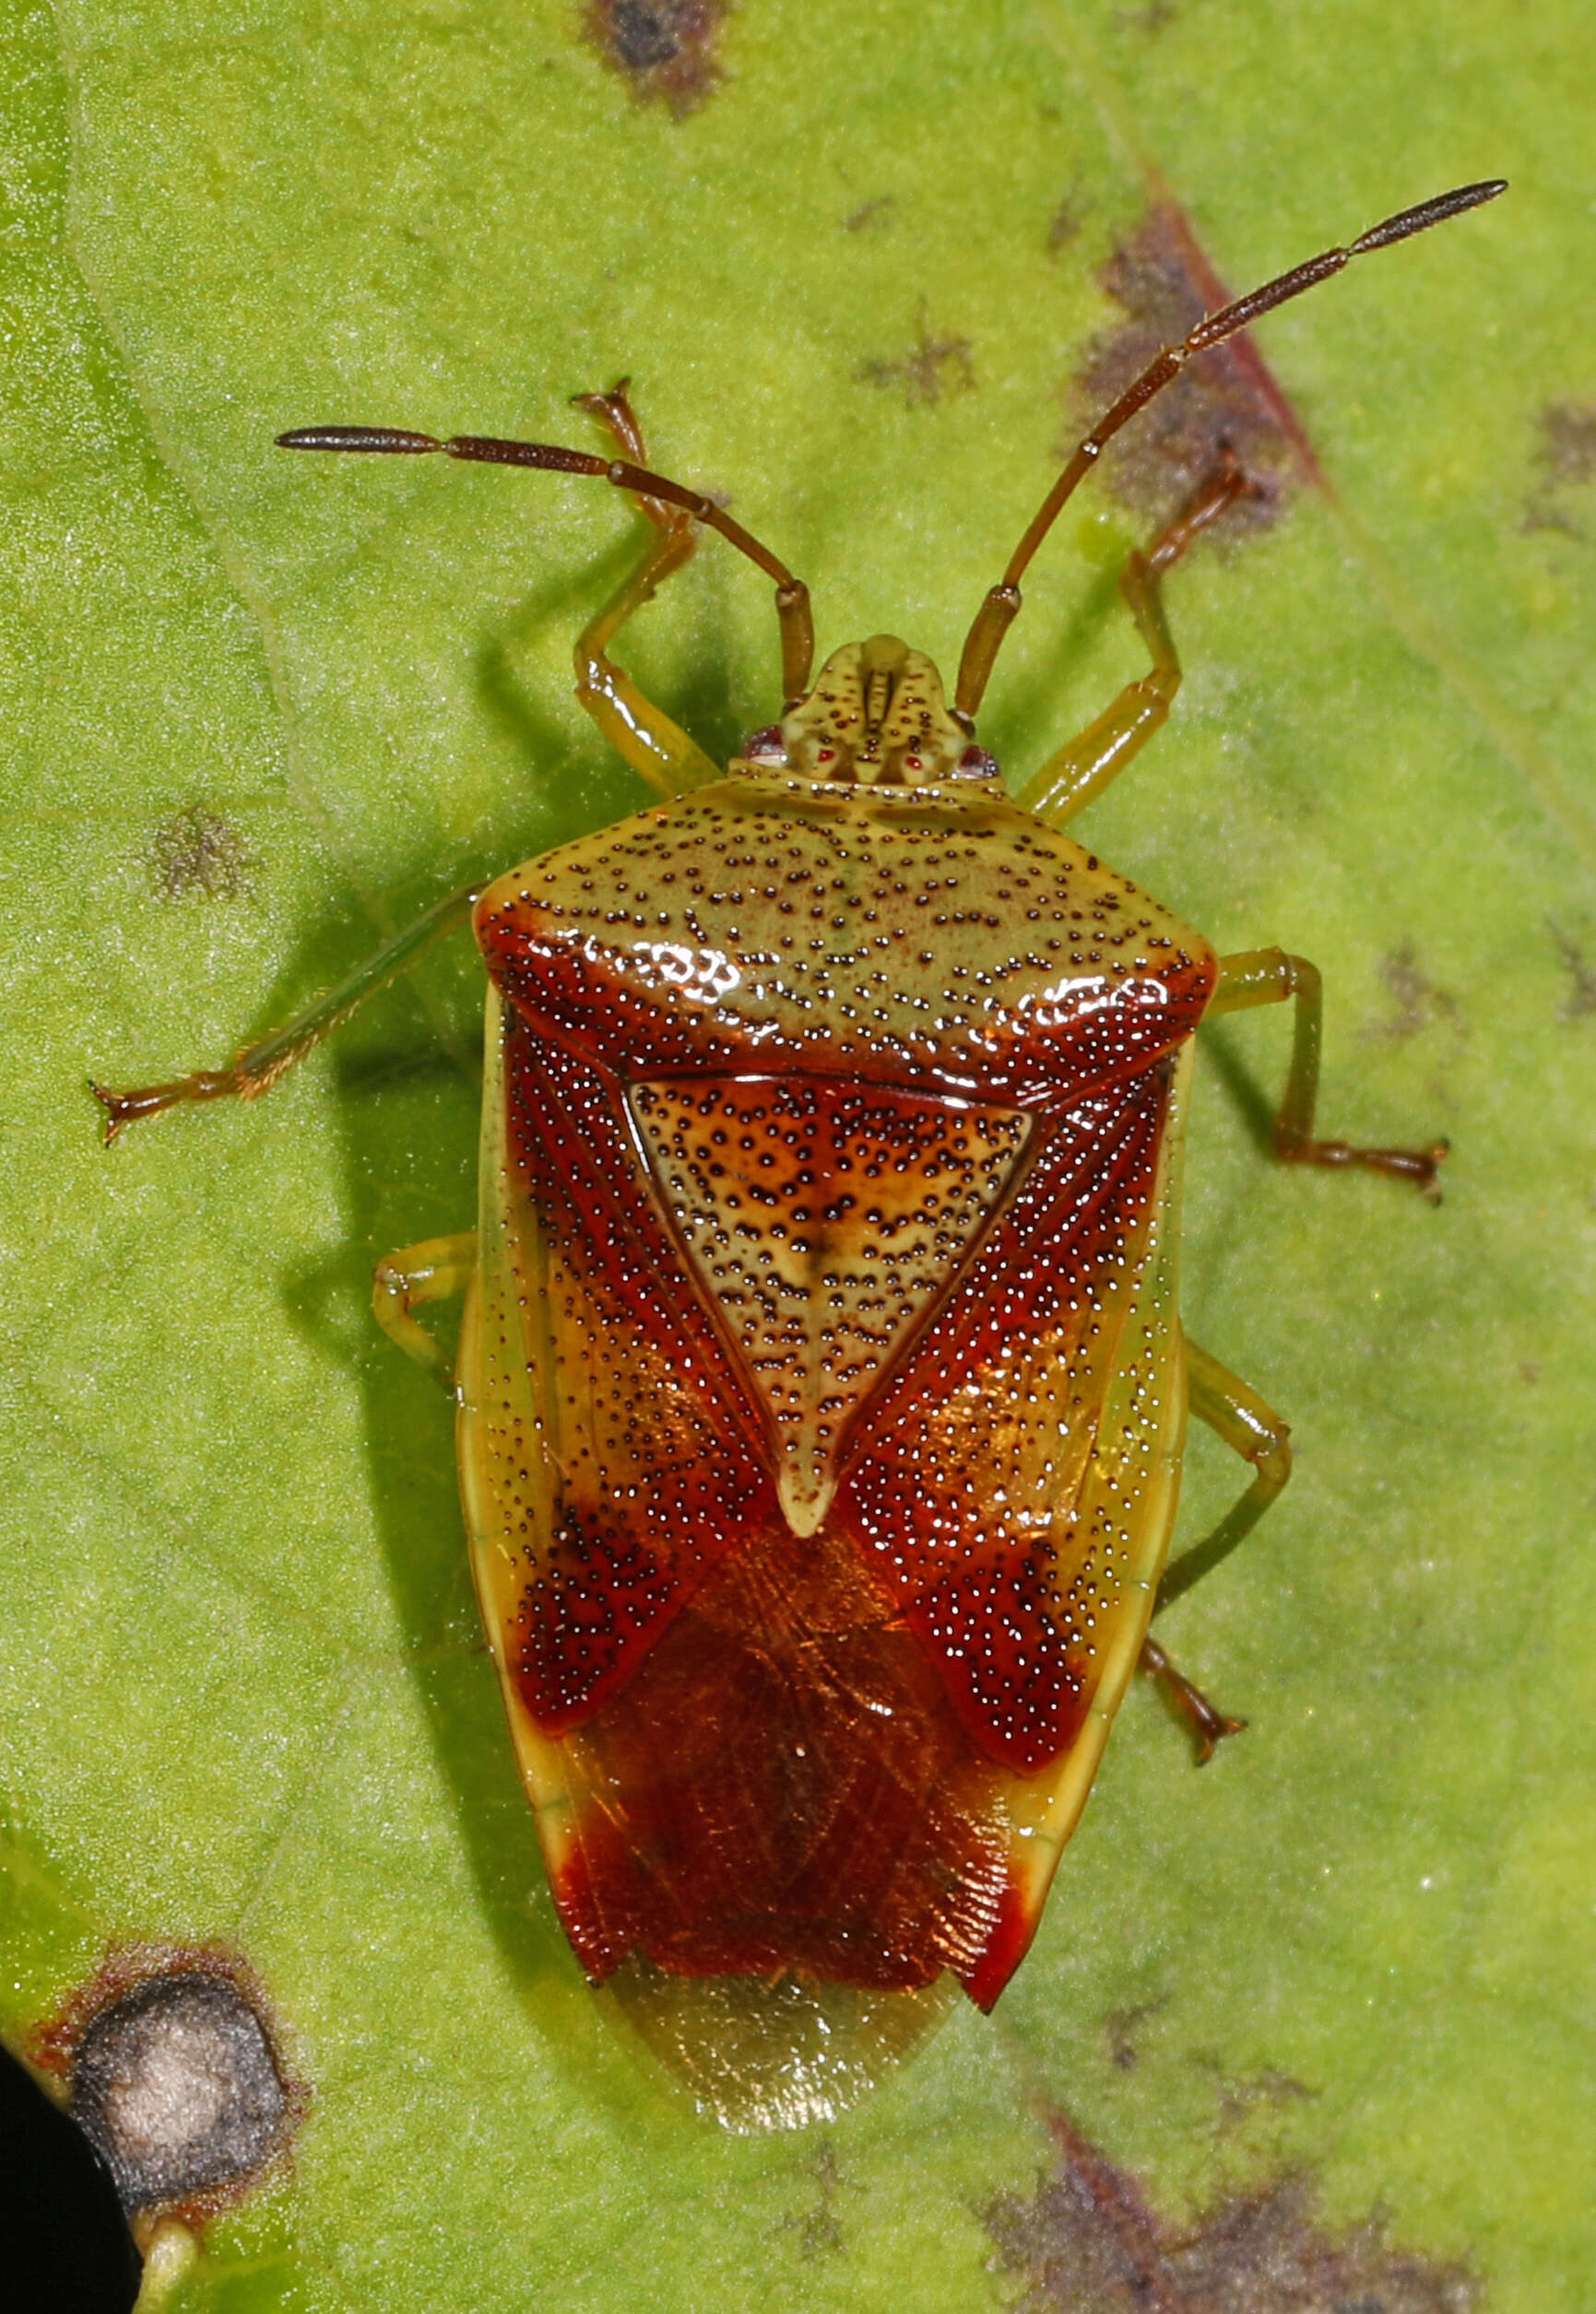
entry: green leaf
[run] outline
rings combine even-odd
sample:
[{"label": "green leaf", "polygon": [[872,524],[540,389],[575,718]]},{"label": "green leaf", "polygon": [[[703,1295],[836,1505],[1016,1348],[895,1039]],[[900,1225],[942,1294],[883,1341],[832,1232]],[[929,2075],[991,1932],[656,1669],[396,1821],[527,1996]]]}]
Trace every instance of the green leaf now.
[{"label": "green leaf", "polygon": [[[1332,2228],[1381,2210],[1416,2255],[1471,2263],[1500,2314],[1574,2314],[1594,2261],[1589,1356],[1594,1251],[1596,324],[1589,293],[1590,25],[1577,8],[1304,6],[750,0],[709,36],[724,77],[671,106],[602,62],[573,1],[60,3],[6,7],[0,259],[4,300],[6,1038],[4,1970],[0,2023],[18,2047],[124,1944],[222,1945],[255,1972],[306,2106],[290,2162],[206,2228],[183,2308],[943,2309],[1014,2302],[988,2217],[1055,2158],[1046,2115],[1064,2111],[1173,2221],[1292,2166],[1316,2179]],[[1231,949],[1282,942],[1326,971],[1328,1130],[1454,1142],[1439,1212],[1385,1181],[1272,1170],[1249,1127],[1285,1056],[1278,1015],[1215,1032],[1195,1128],[1186,1297],[1190,1329],[1292,1419],[1298,1475],[1252,1545],[1167,1619],[1181,1661],[1250,1726],[1200,1778],[1150,1694],[1133,1693],[1033,1954],[991,2022],[963,2007],[927,2053],[824,2137],[731,2140],[695,2119],[614,2037],[558,1933],[474,1623],[441,1396],[372,1333],[364,1300],[375,1258],[471,1219],[478,985],[469,956],[437,958],[262,1105],[176,1112],[101,1150],[84,1077],[127,1084],[222,1060],[345,971],[438,893],[634,809],[644,798],[571,700],[570,642],[635,548],[623,505],[582,480],[275,454],[282,427],[334,420],[585,440],[566,398],[630,372],[660,464],[720,493],[812,582],[823,645],[899,627],[944,664],[1049,479],[1089,342],[1117,320],[1098,275],[1162,188],[1236,289],[1449,184],[1504,173],[1509,199],[1354,270],[1264,326],[1261,344],[1322,473],[1270,526],[1200,550],[1169,587],[1188,681],[1170,730],[1090,816],[1090,841]],[[1016,771],[1095,712],[1141,661],[1101,567],[1143,527],[1100,492],[1037,562],[982,733]],[[630,664],[716,753],[779,705],[768,590],[712,540],[640,624]],[[1236,1467],[1195,1440],[1185,1534],[1237,1490]]]}]

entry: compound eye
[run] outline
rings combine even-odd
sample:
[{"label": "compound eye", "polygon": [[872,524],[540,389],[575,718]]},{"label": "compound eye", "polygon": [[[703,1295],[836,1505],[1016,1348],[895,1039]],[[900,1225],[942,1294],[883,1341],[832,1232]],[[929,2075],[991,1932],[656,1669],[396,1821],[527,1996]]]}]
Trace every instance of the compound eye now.
[{"label": "compound eye", "polygon": [[759,728],[746,737],[739,751],[741,758],[751,763],[785,766],[787,761],[786,746],[780,726],[773,726]]},{"label": "compound eye", "polygon": [[954,765],[953,776],[963,778],[995,779],[1000,777],[1000,768],[996,758],[978,746],[971,745],[964,750]]}]

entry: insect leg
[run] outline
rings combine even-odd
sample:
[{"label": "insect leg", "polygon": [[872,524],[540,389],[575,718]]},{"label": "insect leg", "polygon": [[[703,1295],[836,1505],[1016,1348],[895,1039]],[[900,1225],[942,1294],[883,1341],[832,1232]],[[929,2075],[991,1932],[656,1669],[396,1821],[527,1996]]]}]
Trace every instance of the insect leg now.
[{"label": "insect leg", "polygon": [[230,1097],[252,1098],[267,1090],[372,996],[398,977],[434,942],[467,924],[478,893],[473,886],[447,896],[290,1024],[254,1046],[228,1069],[194,1072],[171,1081],[115,1093],[91,1081],[90,1090],[106,1110],[105,1138],[109,1145],[124,1125],[185,1101],[206,1101]]},{"label": "insect leg", "polygon": [[[1505,181],[1492,180],[1458,188],[1389,217],[1345,246],[1330,249],[1204,316],[1184,339],[1161,350],[1076,446],[1009,561],[1002,579],[988,590],[965,640],[956,685],[955,713],[973,719],[980,706],[1001,642],[1022,606],[1020,580],[1078,486],[1093,469],[1107,443],[1152,400],[1179,377],[1189,361],[1237,334],[1264,314],[1331,277],[1356,257],[1389,246],[1497,197],[1507,187]],[[403,446],[418,446],[417,438],[409,438]]]},{"label": "insect leg", "polygon": [[387,1256],[377,1265],[373,1276],[372,1304],[377,1322],[395,1342],[452,1393],[454,1382],[453,1371],[440,1346],[411,1314],[418,1304],[443,1299],[465,1290],[477,1264],[477,1233],[471,1230],[428,1240]]},{"label": "insect leg", "polygon": [[1198,536],[1240,497],[1251,494],[1255,488],[1236,464],[1227,463],[1208,481],[1146,553],[1133,552],[1120,578],[1120,587],[1153,662],[1151,672],[1126,686],[1106,711],[1046,760],[1017,800],[1053,827],[1062,826],[1117,777],[1166,720],[1181,680],[1181,668],[1162,600],[1162,577]]},{"label": "insect leg", "polygon": [[668,716],[653,703],[608,655],[608,647],[619,630],[691,556],[695,543],[690,525],[660,535],[597,616],[581,632],[574,647],[577,699],[615,749],[657,793],[672,796],[721,777],[720,766]]},{"label": "insect leg", "polygon": [[1292,1467],[1288,1426],[1267,1404],[1226,1368],[1188,1338],[1186,1344],[1190,1410],[1228,1446],[1255,1467],[1251,1486],[1214,1529],[1166,1568],[1158,1589],[1156,1612],[1170,1605],[1232,1552],[1285,1486]]},{"label": "insect leg", "polygon": [[1273,1147],[1281,1160],[1340,1168],[1360,1167],[1412,1181],[1431,1203],[1439,1203],[1438,1169],[1448,1149],[1445,1139],[1419,1150],[1360,1146],[1342,1141],[1316,1138],[1314,1131],[1321,1041],[1322,984],[1318,968],[1306,959],[1275,948],[1223,957],[1208,1015],[1293,1000],[1295,1005],[1294,1048],[1286,1088],[1273,1124]]},{"label": "insect leg", "polygon": [[[599,614],[581,632],[574,647],[578,700],[619,754],[658,792],[672,796],[720,777],[719,767],[675,722],[649,700],[607,653],[618,631],[693,553],[697,536],[692,514],[661,499],[636,492],[633,501],[657,533],[640,561]],[[573,402],[606,426],[628,458],[640,467],[647,462],[644,437],[623,379],[607,393],[577,396]]]},{"label": "insect leg", "polygon": [[1197,1765],[1206,1764],[1222,1738],[1242,1731],[1247,1723],[1224,1714],[1178,1667],[1160,1644],[1150,1636],[1143,1640],[1138,1667],[1155,1683],[1168,1703],[1188,1727],[1195,1745]]},{"label": "insect leg", "polygon": [[[1181,1596],[1235,1549],[1283,1488],[1292,1471],[1288,1426],[1268,1405],[1216,1359],[1188,1339],[1186,1343],[1190,1411],[1255,1468],[1254,1479],[1247,1491],[1208,1536],[1167,1567],[1158,1590],[1155,1614]],[[1200,1762],[1209,1759],[1218,1740],[1245,1725],[1224,1715],[1178,1669],[1160,1644],[1150,1638],[1144,1644],[1140,1667],[1155,1679],[1193,1732]]]}]

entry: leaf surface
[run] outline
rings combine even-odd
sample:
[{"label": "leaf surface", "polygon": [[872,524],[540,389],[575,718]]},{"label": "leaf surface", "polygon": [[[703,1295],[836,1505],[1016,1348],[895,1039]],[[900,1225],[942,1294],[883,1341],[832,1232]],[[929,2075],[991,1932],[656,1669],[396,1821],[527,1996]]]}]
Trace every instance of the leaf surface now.
[{"label": "leaf surface", "polygon": [[[568,0],[11,4],[0,192],[6,836],[5,1532],[0,2024],[18,2046],[123,1943],[222,1943],[258,1973],[308,2109],[288,2167],[207,2231],[183,2309],[956,2309],[1013,2302],[986,2214],[1051,2159],[1045,2114],[1058,2108],[1176,2215],[1294,2165],[1344,2223],[1380,2208],[1416,2252],[1470,2261],[1503,2314],[1575,2314],[1593,2260],[1590,1470],[1595,1021],[1596,323],[1588,291],[1590,23],[1578,8],[1152,6],[746,0],[716,35],[722,78],[680,116],[605,65]],[[219,1061],[339,976],[439,893],[621,815],[646,800],[570,698],[570,642],[636,549],[631,516],[601,484],[410,462],[290,460],[269,446],[286,425],[346,421],[587,441],[567,397],[631,373],[659,464],[725,497],[812,583],[823,646],[893,627],[951,665],[970,614],[1047,483],[1090,343],[1119,319],[1099,275],[1162,193],[1236,290],[1447,184],[1503,173],[1510,199],[1354,270],[1266,325],[1262,349],[1320,472],[1271,525],[1199,551],[1169,588],[1188,678],[1171,729],[1086,822],[1092,843],[1230,949],[1285,943],[1326,972],[1328,1130],[1454,1142],[1438,1213],[1384,1181],[1273,1171],[1255,1131],[1287,1042],[1274,1014],[1215,1031],[1196,1125],[1186,1274],[1189,1329],[1292,1419],[1298,1475],[1253,1544],[1169,1616],[1168,1644],[1249,1729],[1199,1778],[1150,1694],[1132,1695],[1034,1953],[991,2023],[963,2009],[926,2054],[825,2138],[724,2139],[629,2058],[585,1988],[552,1916],[468,1592],[443,1399],[372,1332],[365,1281],[381,1253],[471,1221],[479,984],[469,955],[440,955],[262,1105],[174,1113],[100,1150],[84,1076],[124,1084]],[[1105,574],[1144,525],[1102,493],[1065,518],[999,669],[982,739],[1021,773],[1141,666]],[[777,710],[778,655],[765,586],[712,541],[639,625],[628,663],[715,754]],[[1238,1489],[1236,1467],[1196,1440],[1184,1534]]]}]

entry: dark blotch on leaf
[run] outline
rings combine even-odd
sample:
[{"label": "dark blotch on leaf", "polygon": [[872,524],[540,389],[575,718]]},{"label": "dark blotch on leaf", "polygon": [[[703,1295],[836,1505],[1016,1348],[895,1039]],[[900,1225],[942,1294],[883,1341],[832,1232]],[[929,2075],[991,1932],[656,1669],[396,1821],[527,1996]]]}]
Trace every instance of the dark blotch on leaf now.
[{"label": "dark blotch on leaf", "polygon": [[199,895],[208,897],[235,897],[248,889],[255,864],[240,833],[224,818],[196,804],[185,808],[157,827],[151,849],[151,872],[157,891],[165,898],[179,899]]},{"label": "dark blotch on leaf", "polygon": [[1587,484],[1596,479],[1596,405],[1563,402],[1547,405],[1540,414],[1537,457],[1543,485],[1528,501],[1522,528],[1527,531],[1551,529],[1585,542],[1587,532],[1566,505],[1558,502],[1558,493],[1567,487]]},{"label": "dark blotch on leaf", "polygon": [[177,2203],[250,2178],[278,2151],[291,2118],[291,2101],[260,2017],[236,1984],[223,1976],[184,1971],[148,1977],[99,2009],[85,2025],[73,2055],[69,2109],[111,2167],[124,2207],[132,2212]]},{"label": "dark blotch on leaf", "polygon": [[1003,2197],[984,2213],[1003,2266],[1024,2280],[1023,2314],[1470,2314],[1482,2303],[1478,2285],[1463,2267],[1392,2248],[1378,2217],[1334,2234],[1318,2223],[1313,2186],[1299,2175],[1228,2197],[1193,2221],[1168,2225],[1152,2211],[1131,2177],[1115,2167],[1060,2115],[1048,2118],[1059,2156],[1031,2198]]},{"label": "dark blotch on leaf", "polygon": [[1140,2038],[1141,2028],[1167,2004],[1167,1996],[1124,2010],[1111,2012],[1105,2021],[1105,2030],[1111,2059],[1117,2070],[1129,2071],[1135,2069],[1141,2059]]},{"label": "dark blotch on leaf", "polygon": [[845,2242],[837,2207],[844,2182],[833,2142],[824,2138],[817,2145],[807,2169],[815,2188],[815,2200],[800,2213],[789,2214],[782,2223],[798,2236],[800,2255],[807,2261],[834,2256],[842,2252]]},{"label": "dark blotch on leaf", "polygon": [[1177,18],[1178,11],[1172,0],[1146,0],[1146,4],[1137,8],[1120,12],[1116,20],[1124,30],[1154,38]]},{"label": "dark blotch on leaf", "polygon": [[1539,456],[1550,483],[1555,487],[1571,483],[1585,483],[1596,479],[1596,405],[1560,403],[1549,405],[1541,414]]},{"label": "dark blotch on leaf", "polygon": [[727,11],[725,0],[589,0],[585,18],[585,36],[609,66],[626,80],[640,101],[662,101],[678,120],[701,107],[726,77],[714,52]]},{"label": "dark blotch on leaf", "polygon": [[1393,1003],[1392,1015],[1367,1033],[1371,1039],[1401,1043],[1435,1024],[1447,1023],[1462,1034],[1468,1033],[1457,1001],[1448,991],[1430,981],[1419,966],[1414,945],[1408,941],[1381,959],[1379,976]]},{"label": "dark blotch on leaf", "polygon": [[971,341],[964,337],[931,333],[925,305],[921,306],[915,342],[904,355],[891,359],[877,357],[861,362],[856,372],[856,381],[884,388],[901,387],[907,409],[933,406],[947,397],[974,391],[976,384]]},{"label": "dark blotch on leaf", "polygon": [[1086,206],[1082,199],[1079,179],[1058,204],[1050,220],[1046,241],[1046,252],[1050,257],[1058,258],[1076,242],[1082,228]]},{"label": "dark blotch on leaf", "polygon": [[[1124,504],[1162,526],[1229,461],[1238,465],[1252,489],[1227,509],[1213,527],[1229,537],[1271,526],[1295,483],[1318,477],[1309,447],[1284,397],[1254,347],[1243,337],[1203,353],[1110,445],[1100,464],[1108,486]],[[1127,318],[1095,340],[1065,393],[1067,429],[1058,447],[1062,457],[1163,348],[1178,343],[1203,314],[1225,303],[1229,296],[1178,209],[1161,204],[1129,240],[1117,246],[1099,278]]]},{"label": "dark blotch on leaf", "polygon": [[1567,997],[1560,1009],[1560,1017],[1566,1021],[1574,1021],[1596,1013],[1596,971],[1580,943],[1552,920],[1548,919],[1547,930],[1561,965],[1568,977],[1569,986]]},{"label": "dark blotch on leaf", "polygon": [[875,196],[846,216],[842,221],[842,230],[850,232],[861,231],[882,220],[893,205],[893,196],[889,194]]}]

